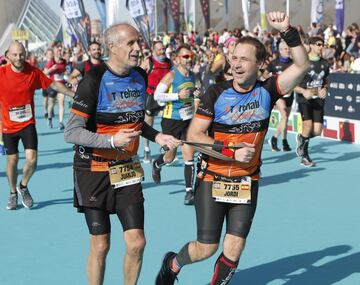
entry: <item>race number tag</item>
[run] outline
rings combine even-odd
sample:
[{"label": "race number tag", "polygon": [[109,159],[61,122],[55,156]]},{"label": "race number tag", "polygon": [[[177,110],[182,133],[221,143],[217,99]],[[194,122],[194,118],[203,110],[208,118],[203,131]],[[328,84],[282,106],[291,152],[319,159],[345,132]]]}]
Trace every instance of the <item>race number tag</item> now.
[{"label": "race number tag", "polygon": [[111,166],[109,166],[109,175],[111,184],[114,188],[114,189],[135,184],[136,184],[144,180],[144,172],[139,161],[135,161],[133,162],[119,164]]},{"label": "race number tag", "polygon": [[212,191],[212,195],[213,199],[217,202],[222,202],[238,204],[251,204],[251,179],[248,175],[241,180],[242,181],[236,182],[213,181]]},{"label": "race number tag", "polygon": [[31,104],[27,104],[23,106],[14,107],[9,109],[9,117],[11,121],[16,122],[23,122],[28,121],[33,118]]},{"label": "race number tag", "polygon": [[192,119],[192,118],[194,114],[194,110],[193,106],[188,106],[184,107],[180,109],[179,110],[180,118],[185,121],[186,120]]}]

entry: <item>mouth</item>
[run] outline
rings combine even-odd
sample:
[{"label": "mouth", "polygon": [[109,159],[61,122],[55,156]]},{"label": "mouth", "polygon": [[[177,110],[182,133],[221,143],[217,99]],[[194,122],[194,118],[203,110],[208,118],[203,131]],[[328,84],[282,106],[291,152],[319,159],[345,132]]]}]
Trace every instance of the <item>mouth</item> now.
[{"label": "mouth", "polygon": [[137,54],[132,54],[131,56],[130,54],[130,59],[133,59],[131,60],[137,61],[139,57],[139,55]]}]

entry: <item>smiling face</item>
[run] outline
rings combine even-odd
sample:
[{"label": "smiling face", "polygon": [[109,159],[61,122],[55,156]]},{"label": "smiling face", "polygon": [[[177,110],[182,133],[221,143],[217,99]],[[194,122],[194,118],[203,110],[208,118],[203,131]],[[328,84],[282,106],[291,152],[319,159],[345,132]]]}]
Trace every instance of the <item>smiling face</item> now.
[{"label": "smiling face", "polygon": [[181,48],[177,55],[177,62],[179,63],[178,67],[180,67],[184,69],[185,70],[190,70],[192,66],[192,60],[194,55],[193,54],[189,49],[185,48]]},{"label": "smiling face", "polygon": [[247,88],[256,82],[258,72],[260,67],[261,67],[262,63],[258,63],[256,57],[256,47],[250,44],[243,43],[239,43],[235,48],[233,54],[231,58],[231,68],[234,81],[237,85],[246,89]]},{"label": "smiling face", "polygon": [[139,53],[140,55],[139,35],[136,29],[128,25],[120,25],[117,27],[118,39],[116,42],[109,44],[110,56],[110,60],[116,61],[116,64],[120,66],[125,69],[129,69],[138,65]]},{"label": "smiling face", "polygon": [[8,59],[14,71],[18,71],[20,72],[24,67],[24,66],[26,55],[25,49],[23,45],[17,42],[15,42],[10,45],[8,53]]}]

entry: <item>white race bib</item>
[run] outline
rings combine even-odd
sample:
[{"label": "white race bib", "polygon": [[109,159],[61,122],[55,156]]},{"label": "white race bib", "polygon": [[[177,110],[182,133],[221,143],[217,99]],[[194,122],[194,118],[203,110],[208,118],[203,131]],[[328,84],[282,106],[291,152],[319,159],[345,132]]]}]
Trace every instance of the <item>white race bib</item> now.
[{"label": "white race bib", "polygon": [[11,121],[16,122],[24,122],[28,121],[33,118],[31,104],[27,104],[23,106],[13,107],[9,109],[9,117]]},{"label": "white race bib", "polygon": [[212,190],[212,195],[213,199],[217,202],[221,202],[239,204],[251,204],[251,176],[246,176],[239,182],[231,182],[217,181],[213,181]]},{"label": "white race bib", "polygon": [[194,114],[194,110],[193,106],[188,106],[184,107],[180,109],[179,110],[180,118],[185,121],[186,120],[192,119],[192,118]]}]

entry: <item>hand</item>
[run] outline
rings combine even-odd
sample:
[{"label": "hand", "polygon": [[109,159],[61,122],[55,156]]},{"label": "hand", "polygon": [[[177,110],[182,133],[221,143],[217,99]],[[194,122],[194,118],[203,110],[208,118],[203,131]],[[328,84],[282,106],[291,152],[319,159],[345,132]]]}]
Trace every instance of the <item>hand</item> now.
[{"label": "hand", "polygon": [[190,90],[188,89],[182,89],[178,94],[179,99],[185,99],[189,98],[190,94]]},{"label": "hand", "polygon": [[318,96],[313,93],[312,89],[305,89],[303,93],[302,94],[306,100],[312,99],[313,97],[314,96]]},{"label": "hand", "polygon": [[270,25],[271,26],[281,32],[286,30],[290,25],[288,16],[285,13],[277,11],[275,12],[269,12],[267,15],[267,19]]},{"label": "hand", "polygon": [[242,146],[242,148],[236,150],[234,156],[235,160],[236,160],[243,163],[249,163],[254,156],[255,154],[255,145],[253,144],[243,142],[243,143],[238,144],[237,146]]},{"label": "hand", "polygon": [[200,96],[201,94],[200,89],[195,89],[193,93],[194,97],[195,98],[201,97]]},{"label": "hand", "polygon": [[328,91],[327,93],[327,89],[325,86],[324,88],[320,88],[318,92],[318,94],[319,98],[324,99],[326,98]]},{"label": "hand", "polygon": [[113,137],[114,146],[117,147],[127,146],[127,145],[140,136],[141,132],[140,130],[128,129],[122,129],[118,131]]},{"label": "hand", "polygon": [[174,149],[181,144],[181,141],[170,135],[167,135],[160,133],[155,137],[155,142],[161,146],[165,146],[165,145],[170,149]]}]

